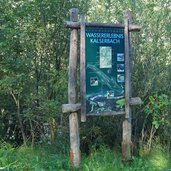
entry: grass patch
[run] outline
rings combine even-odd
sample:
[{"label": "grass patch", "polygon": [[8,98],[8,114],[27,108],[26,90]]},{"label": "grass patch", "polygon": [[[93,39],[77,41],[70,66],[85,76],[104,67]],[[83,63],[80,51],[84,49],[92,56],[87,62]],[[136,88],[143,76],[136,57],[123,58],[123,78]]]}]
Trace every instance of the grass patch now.
[{"label": "grass patch", "polygon": [[152,153],[143,155],[139,159],[138,157],[134,157],[132,162],[126,163],[122,163],[120,153],[112,150],[109,148],[103,146],[98,150],[92,150],[89,156],[83,156],[80,168],[75,169],[70,166],[69,155],[69,151],[64,153],[58,149],[53,145],[40,145],[35,148],[26,147],[22,146],[18,148],[14,148],[10,145],[6,143],[0,143],[0,170],[7,171],[171,171],[171,161],[166,153],[161,149],[154,149]]},{"label": "grass patch", "polygon": [[169,158],[162,150],[156,149],[153,152],[143,156],[141,158],[135,157],[133,157],[133,159],[131,162],[125,163],[122,162],[120,153],[115,152],[106,147],[102,147],[100,150],[92,152],[90,156],[88,157],[84,157],[80,171],[171,171],[171,161]]},{"label": "grass patch", "polygon": [[[56,151],[52,145],[45,145],[39,146],[35,148],[26,147],[22,146],[18,148],[14,148],[8,144],[4,143],[3,142],[3,146],[1,143],[0,154],[0,170],[9,171],[54,171],[59,170],[63,171],[65,170],[69,170],[69,154],[65,154],[59,153]],[[54,150],[51,149],[53,148]]]}]

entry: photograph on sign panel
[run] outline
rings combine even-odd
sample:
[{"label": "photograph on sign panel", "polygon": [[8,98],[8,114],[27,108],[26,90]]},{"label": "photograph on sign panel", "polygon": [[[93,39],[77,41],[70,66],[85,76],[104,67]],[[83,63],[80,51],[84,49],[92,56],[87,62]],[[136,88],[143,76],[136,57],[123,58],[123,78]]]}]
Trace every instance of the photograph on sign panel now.
[{"label": "photograph on sign panel", "polygon": [[124,72],[124,64],[117,64],[117,72]]},{"label": "photograph on sign panel", "polygon": [[96,77],[91,77],[90,80],[90,86],[98,86],[98,78]]},{"label": "photograph on sign panel", "polygon": [[124,74],[118,74],[117,77],[117,82],[124,82]]},{"label": "photograph on sign panel", "polygon": [[102,46],[98,47],[100,48],[100,68],[112,68],[112,47],[108,46]]},{"label": "photograph on sign panel", "polygon": [[115,97],[114,91],[110,90],[111,91],[107,91],[107,99],[114,99]]},{"label": "photograph on sign panel", "polygon": [[124,61],[124,53],[117,53],[117,61]]}]

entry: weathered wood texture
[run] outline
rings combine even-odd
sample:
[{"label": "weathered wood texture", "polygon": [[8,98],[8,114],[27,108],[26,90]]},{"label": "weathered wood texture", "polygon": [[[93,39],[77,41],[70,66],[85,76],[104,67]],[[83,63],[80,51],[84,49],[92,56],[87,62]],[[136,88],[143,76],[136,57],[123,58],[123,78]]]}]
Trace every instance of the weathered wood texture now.
[{"label": "weathered wood texture", "polygon": [[125,114],[125,118],[123,122],[123,133],[122,140],[123,138],[122,145],[122,154],[123,160],[127,161],[132,159],[132,147],[131,149],[132,143],[131,138],[132,134],[131,119],[131,110],[130,106],[131,90],[131,78],[130,61],[130,38],[129,31],[130,13],[128,12],[126,12],[124,16],[124,22],[125,26],[124,30],[125,38]]},{"label": "weathered wood texture", "polygon": [[143,103],[140,97],[133,97],[131,98],[130,99],[130,105],[132,106],[136,105],[140,105],[143,104]]},{"label": "weathered wood texture", "polygon": [[85,54],[85,19],[84,15],[81,16],[81,20],[80,27],[81,25],[80,36],[80,85],[81,101],[81,121],[84,122],[86,121],[86,98],[85,100],[86,94],[86,71]]},{"label": "weathered wood texture", "polygon": [[131,80],[130,76],[131,78],[130,65],[130,50],[129,37],[129,33],[128,29],[129,25],[129,20],[127,15],[128,15],[126,12],[125,16],[124,21],[125,19],[125,27],[124,31],[125,39],[125,111],[126,113],[125,118],[129,118],[130,113],[129,109],[130,111],[129,99],[130,101],[130,90]]},{"label": "weathered wood texture", "polygon": [[114,116],[119,115],[123,115],[126,113],[123,111],[117,112],[111,111],[113,112],[107,112],[96,114],[94,114],[88,113],[87,116]]},{"label": "weathered wood texture", "polygon": [[[70,46],[69,67],[69,71],[68,78],[69,76],[68,85],[68,100],[69,104],[75,104],[76,102],[76,84],[77,66],[77,54],[78,34],[77,29],[73,29],[72,31],[71,29]],[[80,163],[80,141],[79,134],[78,117],[76,112],[72,113],[71,112],[69,118],[70,136],[70,158],[72,163],[74,167],[79,167]],[[78,20],[78,10],[74,8],[70,10],[70,20],[74,22],[77,22]]]},{"label": "weathered wood texture", "polygon": [[[107,23],[87,23],[86,21],[85,25],[87,26],[96,27],[113,27],[124,28],[124,24]],[[66,21],[65,24],[66,27],[69,28],[76,29],[80,29],[81,27],[81,22],[76,22]],[[128,30],[131,31],[136,31],[134,32],[138,31],[137,32],[141,30],[141,27],[139,25],[131,24],[130,23]]]},{"label": "weathered wood texture", "polygon": [[81,108],[81,104],[79,103],[75,104],[63,104],[62,107],[62,113],[70,113],[79,111]]},{"label": "weathered wood texture", "polygon": [[73,166],[77,168],[78,166],[79,168],[81,160],[80,145],[79,129],[78,122],[78,116],[76,112],[75,113],[71,113],[69,116],[70,133],[70,159],[72,163]]}]

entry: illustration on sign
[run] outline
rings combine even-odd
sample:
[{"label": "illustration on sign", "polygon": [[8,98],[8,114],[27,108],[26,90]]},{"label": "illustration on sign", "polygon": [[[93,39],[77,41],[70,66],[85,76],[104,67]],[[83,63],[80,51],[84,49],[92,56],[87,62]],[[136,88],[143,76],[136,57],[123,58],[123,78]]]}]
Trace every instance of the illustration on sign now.
[{"label": "illustration on sign", "polygon": [[124,82],[125,78],[124,57],[124,32],[123,28],[108,28],[86,27],[86,33],[85,31],[86,41],[86,113],[101,114],[108,112],[116,112],[124,110],[123,100],[124,100]]}]

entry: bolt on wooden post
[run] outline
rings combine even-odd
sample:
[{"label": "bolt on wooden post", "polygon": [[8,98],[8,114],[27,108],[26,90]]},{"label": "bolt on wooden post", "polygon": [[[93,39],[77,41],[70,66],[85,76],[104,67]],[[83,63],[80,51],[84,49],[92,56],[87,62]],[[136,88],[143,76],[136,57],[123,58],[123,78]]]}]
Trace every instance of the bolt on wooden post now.
[{"label": "bolt on wooden post", "polygon": [[[77,66],[77,55],[78,37],[78,33],[77,29],[72,29],[71,31],[70,42],[70,46],[69,65],[69,71],[68,78],[69,76],[68,85],[68,100],[69,104],[75,104],[76,102],[76,84]],[[77,112],[71,112],[69,116],[70,137],[70,158],[72,163],[74,167],[78,167],[80,164],[80,141],[79,134],[78,117]],[[75,22],[79,21],[78,20],[78,9],[74,8],[70,10],[70,21]]]}]

